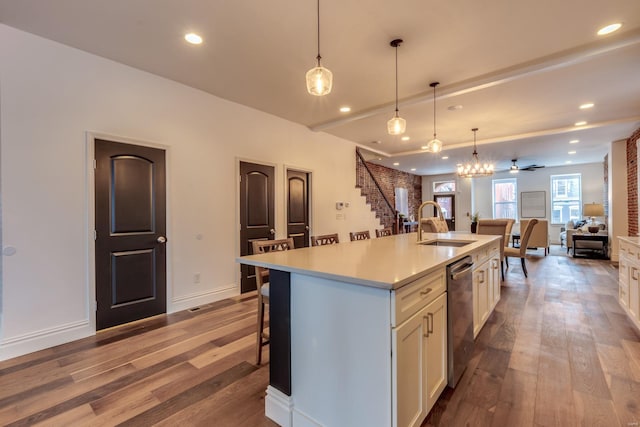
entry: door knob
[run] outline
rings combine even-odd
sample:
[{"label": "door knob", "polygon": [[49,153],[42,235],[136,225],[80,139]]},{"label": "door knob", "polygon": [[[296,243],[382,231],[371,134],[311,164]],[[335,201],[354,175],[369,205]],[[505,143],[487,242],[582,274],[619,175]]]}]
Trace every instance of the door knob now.
[{"label": "door knob", "polygon": [[271,235],[275,235],[275,229],[270,229],[269,231]]},{"label": "door knob", "polygon": [[157,242],[162,244],[166,243],[167,239],[164,236],[160,236],[157,238]]},{"label": "door knob", "polygon": [[305,226],[305,230],[309,231],[307,230],[309,230],[309,226],[307,226],[309,225]]}]

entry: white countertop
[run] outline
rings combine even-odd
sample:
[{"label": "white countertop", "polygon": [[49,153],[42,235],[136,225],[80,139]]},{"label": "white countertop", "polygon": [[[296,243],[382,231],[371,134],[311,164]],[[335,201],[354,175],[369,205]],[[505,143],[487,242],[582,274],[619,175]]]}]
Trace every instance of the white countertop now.
[{"label": "white countertop", "polygon": [[462,247],[429,246],[417,243],[417,233],[402,234],[360,241],[274,252],[236,258],[239,263],[298,273],[355,284],[386,289],[396,289],[418,278],[467,255],[501,238],[501,236],[483,235],[467,233],[450,232],[437,234],[433,233],[423,233],[423,242],[437,239],[465,240],[474,242]]},{"label": "white countertop", "polygon": [[618,236],[618,239],[623,240],[636,246],[640,246],[640,237],[636,236]]}]

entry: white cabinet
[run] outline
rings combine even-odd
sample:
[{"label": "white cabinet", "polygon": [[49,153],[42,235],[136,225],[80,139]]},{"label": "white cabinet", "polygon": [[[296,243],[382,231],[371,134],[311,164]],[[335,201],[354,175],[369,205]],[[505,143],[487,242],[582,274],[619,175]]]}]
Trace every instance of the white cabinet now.
[{"label": "white cabinet", "polygon": [[447,297],[446,291],[392,331],[395,346],[394,355],[395,389],[393,395],[393,405],[396,409],[395,426],[420,426],[430,410],[447,384]]},{"label": "white cabinet", "polygon": [[499,250],[497,246],[494,246],[474,257],[473,282],[474,332],[474,339],[478,334],[495,307],[500,298],[500,263]]},{"label": "white cabinet", "polygon": [[619,301],[621,306],[635,325],[640,329],[640,245],[636,238],[620,238],[620,245],[619,274]]}]

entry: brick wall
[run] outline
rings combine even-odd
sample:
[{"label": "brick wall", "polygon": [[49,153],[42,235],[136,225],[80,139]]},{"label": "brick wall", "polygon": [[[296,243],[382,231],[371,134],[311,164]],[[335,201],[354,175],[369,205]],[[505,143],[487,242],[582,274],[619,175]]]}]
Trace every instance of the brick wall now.
[{"label": "brick wall", "polygon": [[[418,175],[411,174],[382,166],[372,163],[366,162],[369,169],[375,178],[392,207],[395,207],[395,187],[407,188],[408,196],[409,213],[415,215],[421,203],[422,189],[422,178]],[[372,209],[380,219],[384,227],[392,227],[394,224],[394,213],[387,205],[364,166],[356,153],[356,187],[360,188],[362,195],[367,198],[367,202],[371,204]]]},{"label": "brick wall", "polygon": [[626,147],[627,155],[627,168],[628,202],[628,210],[629,236],[636,236],[638,232],[638,183],[637,154],[636,141],[640,136],[640,127],[631,136],[627,141]]}]

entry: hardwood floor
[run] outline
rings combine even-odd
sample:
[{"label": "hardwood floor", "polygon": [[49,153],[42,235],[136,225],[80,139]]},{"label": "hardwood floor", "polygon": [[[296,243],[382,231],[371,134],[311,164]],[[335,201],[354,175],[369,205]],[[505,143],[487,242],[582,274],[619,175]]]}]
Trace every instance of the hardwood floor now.
[{"label": "hardwood floor", "polygon": [[[637,426],[640,421],[640,334],[625,317],[617,302],[617,269],[607,261],[568,258],[563,249],[555,248],[550,256],[535,255],[527,260],[529,279],[524,278],[519,263],[512,262],[503,283],[501,300],[477,339],[474,356],[455,391],[447,388],[422,426],[531,426],[568,425]],[[87,426],[116,425],[147,426],[276,426],[264,416],[264,395],[268,380],[268,350],[264,352],[264,364],[255,367],[255,325],[257,302],[254,294],[218,302],[194,311],[185,311],[142,321],[101,332],[95,336],[0,363],[0,425]]]}]

